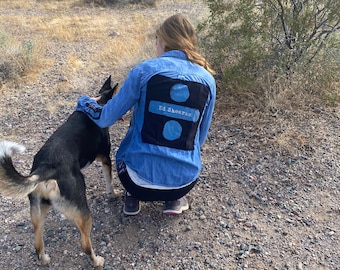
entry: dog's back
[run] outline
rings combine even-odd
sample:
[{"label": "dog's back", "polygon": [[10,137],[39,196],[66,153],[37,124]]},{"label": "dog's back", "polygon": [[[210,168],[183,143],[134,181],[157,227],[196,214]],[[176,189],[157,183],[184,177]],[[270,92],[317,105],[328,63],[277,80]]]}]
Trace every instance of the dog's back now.
[{"label": "dog's back", "polygon": [[[71,164],[78,164],[80,169],[83,168],[91,163],[100,155],[107,157],[110,144],[108,129],[101,129],[95,124],[82,112],[74,111],[66,122],[55,131],[35,156],[32,168],[31,169],[31,175],[37,174],[34,172],[43,164],[50,164],[56,167],[68,167]],[[51,178],[51,176],[46,176],[45,179]]]}]

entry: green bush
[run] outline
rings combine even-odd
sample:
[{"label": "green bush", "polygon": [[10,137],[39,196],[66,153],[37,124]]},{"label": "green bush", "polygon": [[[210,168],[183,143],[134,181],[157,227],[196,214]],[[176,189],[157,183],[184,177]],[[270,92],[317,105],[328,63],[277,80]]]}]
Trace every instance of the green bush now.
[{"label": "green bush", "polygon": [[33,62],[34,50],[34,46],[31,40],[24,40],[21,42],[14,40],[8,32],[0,30],[0,52],[1,56],[0,63],[0,83],[1,83],[7,80],[13,79],[21,76],[31,68]]},{"label": "green bush", "polygon": [[[211,15],[198,27],[202,44],[221,80],[223,86],[238,92],[249,92],[262,95],[262,98],[267,96],[273,98],[273,93],[264,93],[270,90],[272,85],[279,80],[283,92],[289,84],[296,91],[319,92],[328,87],[338,88],[339,69],[340,65],[339,54],[340,5],[338,0],[290,0],[239,0],[235,1],[229,0],[207,0]],[[305,83],[296,82],[302,78],[306,78]],[[280,94],[278,87],[274,87],[276,94]]]}]

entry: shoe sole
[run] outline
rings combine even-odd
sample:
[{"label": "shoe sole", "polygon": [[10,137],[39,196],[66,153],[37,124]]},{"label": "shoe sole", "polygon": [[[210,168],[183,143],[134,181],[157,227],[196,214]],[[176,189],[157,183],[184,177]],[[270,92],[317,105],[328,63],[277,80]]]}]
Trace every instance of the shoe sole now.
[{"label": "shoe sole", "polygon": [[176,215],[180,214],[184,211],[189,209],[189,205],[184,205],[186,206],[182,206],[179,210],[175,211],[177,210],[163,210],[163,214],[168,215]]},{"label": "shoe sole", "polygon": [[137,211],[133,212],[127,212],[123,207],[123,213],[128,216],[132,216],[136,215],[141,211],[141,207],[139,207],[139,209]]}]

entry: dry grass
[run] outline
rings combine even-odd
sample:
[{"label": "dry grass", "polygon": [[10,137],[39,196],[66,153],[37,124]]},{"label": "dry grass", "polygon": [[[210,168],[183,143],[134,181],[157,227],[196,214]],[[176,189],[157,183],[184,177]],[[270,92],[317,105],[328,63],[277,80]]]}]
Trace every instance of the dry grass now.
[{"label": "dry grass", "polygon": [[[60,47],[75,44],[82,44],[84,51],[88,52],[86,58],[77,51],[67,53],[65,61],[58,72],[70,78],[79,76],[79,72],[90,73],[94,70],[109,70],[117,75],[117,80],[122,80],[127,74],[121,71],[122,67],[126,69],[143,60],[154,56],[154,42],[153,38],[154,28],[162,18],[146,16],[139,12],[141,7],[131,4],[134,1],[124,1],[129,3],[124,5],[122,0],[114,7],[95,6],[91,7],[86,0],[46,0],[42,1],[30,0],[0,0],[0,10],[4,15],[0,16],[0,30],[9,35],[11,39],[9,50],[5,53],[0,49],[2,56],[0,63],[7,57],[7,62],[15,63],[12,58],[18,55],[10,52],[19,47],[23,40],[28,40],[34,44],[34,52],[31,63],[20,62],[14,67],[24,72],[16,80],[24,79],[26,83],[33,82],[38,79],[42,72],[52,66],[57,61],[58,55],[51,55],[46,52],[52,47]],[[325,77],[322,66],[314,69],[321,71],[314,76],[305,76],[309,72],[294,75],[293,80],[287,81],[286,76],[279,77],[274,81],[261,78],[261,84],[252,84],[247,91],[239,91],[235,89],[219,91],[219,102],[218,107],[224,110],[229,107],[242,107],[252,110],[268,111],[274,114],[281,110],[291,110],[303,104],[313,103],[314,91],[306,89],[306,83],[316,89],[322,89],[322,95],[327,103],[332,105],[340,103],[338,79]],[[129,8],[129,16],[117,16],[116,10]],[[74,83],[64,87],[55,86],[54,91],[64,91],[75,87]],[[22,16],[18,9],[27,11],[27,16]],[[326,88],[322,88],[326,81],[333,82]],[[1,93],[8,92],[4,84]],[[1,90],[1,77],[0,79],[0,92]],[[91,8],[91,14],[87,11]],[[186,2],[181,0],[177,2]]]},{"label": "dry grass", "polygon": [[301,130],[300,129],[293,126],[292,126],[284,128],[282,133],[277,135],[272,141],[272,145],[277,151],[283,155],[294,156],[298,156],[298,153],[307,145],[309,145],[310,141],[304,134],[301,134]]},{"label": "dry grass", "polygon": [[52,11],[66,11],[75,6],[78,6],[84,4],[84,0],[37,0],[1,0],[0,3],[0,8],[1,10],[8,9],[18,9],[31,10],[37,7],[37,6],[41,7],[45,10]]},{"label": "dry grass", "polygon": [[[90,59],[83,59],[79,51],[67,54],[67,60],[62,69],[62,73],[68,77],[72,77],[80,70],[95,70],[99,67],[112,66],[131,66],[142,60],[153,56],[153,26],[157,23],[155,18],[145,17],[135,9],[130,12],[128,17],[117,17],[113,15],[109,8],[96,7],[94,12],[87,14],[83,2],[74,0],[64,1],[45,0],[47,1],[1,0],[0,5],[1,12],[7,11],[5,16],[0,16],[0,23],[3,27],[2,31],[9,34],[13,40],[12,44],[19,44],[24,40],[29,40],[34,46],[33,64],[20,69],[25,70],[24,74],[26,82],[34,81],[40,73],[54,63],[57,56],[47,56],[47,52],[51,46],[62,46],[62,44],[82,43],[84,50],[89,51]],[[16,8],[27,10],[27,17],[15,12]],[[73,8],[75,12],[70,13],[69,8]],[[122,78],[127,74],[121,74]]]}]

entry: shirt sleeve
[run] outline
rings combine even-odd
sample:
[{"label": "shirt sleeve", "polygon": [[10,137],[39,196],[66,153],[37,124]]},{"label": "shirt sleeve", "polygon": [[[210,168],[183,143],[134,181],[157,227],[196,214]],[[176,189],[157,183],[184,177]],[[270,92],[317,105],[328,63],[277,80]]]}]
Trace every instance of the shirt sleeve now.
[{"label": "shirt sleeve", "polygon": [[87,96],[83,96],[79,98],[77,104],[75,108],[76,111],[81,111],[87,115],[91,120],[101,128],[105,128],[111,126],[125,114],[138,101],[140,97],[140,76],[138,68],[134,68],[129,74],[122,86],[116,95],[103,106],[101,106],[94,100]]},{"label": "shirt sleeve", "polygon": [[199,141],[201,147],[207,139],[208,132],[212,121],[212,119],[215,103],[216,97],[216,88],[214,87],[210,93],[210,100],[206,107],[202,121],[200,127],[200,134]]},{"label": "shirt sleeve", "polygon": [[88,115],[92,120],[96,120],[99,119],[102,111],[102,106],[101,106],[94,100],[87,96],[81,96],[78,100],[77,104],[75,108],[76,111],[81,111]]}]

